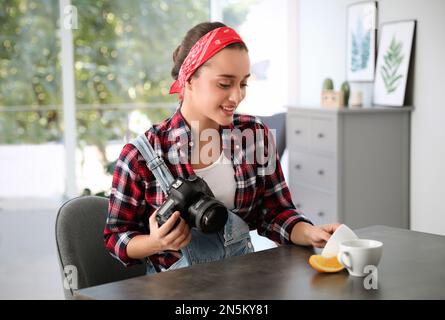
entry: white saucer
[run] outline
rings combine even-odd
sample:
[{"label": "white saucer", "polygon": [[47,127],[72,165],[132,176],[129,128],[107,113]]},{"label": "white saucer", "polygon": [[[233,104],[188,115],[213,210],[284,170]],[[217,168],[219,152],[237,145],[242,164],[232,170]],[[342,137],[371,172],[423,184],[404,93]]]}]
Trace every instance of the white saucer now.
[{"label": "white saucer", "polygon": [[321,254],[322,256],[327,257],[337,256],[339,249],[339,245],[343,242],[345,241],[358,239],[358,237],[350,228],[343,224],[341,224],[333,234],[328,241]]}]

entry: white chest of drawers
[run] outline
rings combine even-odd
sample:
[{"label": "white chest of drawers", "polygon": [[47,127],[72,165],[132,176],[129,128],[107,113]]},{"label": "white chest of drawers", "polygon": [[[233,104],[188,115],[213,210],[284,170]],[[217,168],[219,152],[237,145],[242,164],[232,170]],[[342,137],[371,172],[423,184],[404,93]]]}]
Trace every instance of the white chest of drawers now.
[{"label": "white chest of drawers", "polygon": [[294,204],[298,207],[316,224],[322,224],[336,222],[344,223],[353,228],[358,228],[370,225],[384,225],[405,228],[409,228],[409,199],[410,117],[411,107],[396,108],[350,108],[338,110],[332,109],[288,107],[286,140],[289,153],[289,186]]}]

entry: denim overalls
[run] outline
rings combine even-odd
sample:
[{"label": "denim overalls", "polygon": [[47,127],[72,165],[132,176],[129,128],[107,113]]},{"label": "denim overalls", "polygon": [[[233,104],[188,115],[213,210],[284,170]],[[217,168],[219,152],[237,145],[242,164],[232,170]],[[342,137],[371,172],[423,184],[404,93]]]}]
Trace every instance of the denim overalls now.
[{"label": "denim overalls", "polygon": [[[254,250],[250,237],[248,225],[239,217],[235,214],[229,211],[228,220],[223,230],[212,234],[205,234],[195,228],[191,229],[192,235],[192,239],[190,243],[181,250],[182,256],[180,259],[167,269],[162,271],[178,269],[196,264],[217,261],[229,257],[237,256],[253,252]],[[148,258],[147,273],[156,273],[154,267]]]},{"label": "denim overalls", "polygon": [[[181,249],[182,257],[171,266],[163,271],[178,269],[196,264],[217,261],[229,257],[237,256],[253,252],[254,250],[251,240],[248,225],[237,215],[228,210],[228,218],[223,230],[216,233],[209,234],[205,234],[195,228],[191,228],[192,236],[192,240],[187,246]],[[149,165],[154,155],[145,134],[141,134],[131,143],[138,149],[146,161],[147,165],[151,169]],[[147,259],[147,273],[157,273],[150,259]],[[157,180],[160,184],[165,186],[166,182],[165,176],[172,175],[164,171],[165,177]],[[161,165],[162,170],[169,170]]]}]

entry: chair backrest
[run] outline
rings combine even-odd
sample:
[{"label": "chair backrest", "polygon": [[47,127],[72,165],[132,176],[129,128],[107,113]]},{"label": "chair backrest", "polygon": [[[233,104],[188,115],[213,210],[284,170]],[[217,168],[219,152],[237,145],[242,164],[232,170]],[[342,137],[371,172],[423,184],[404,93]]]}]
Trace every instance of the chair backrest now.
[{"label": "chair backrest", "polygon": [[[91,196],[83,196],[65,202],[58,211],[55,228],[57,249],[64,287],[65,298],[70,299],[73,297],[73,289],[80,289],[88,287],[121,280],[146,274],[146,266],[143,264],[132,266],[127,268],[109,254],[105,247],[103,237],[103,232],[106,221],[108,208],[108,199],[103,197]],[[70,282],[71,282],[70,288],[67,287]],[[75,279],[77,283],[72,283]]]},{"label": "chair backrest", "polygon": [[286,112],[282,112],[269,116],[258,116],[270,129],[276,129],[276,145],[279,156],[281,158],[286,147]]}]

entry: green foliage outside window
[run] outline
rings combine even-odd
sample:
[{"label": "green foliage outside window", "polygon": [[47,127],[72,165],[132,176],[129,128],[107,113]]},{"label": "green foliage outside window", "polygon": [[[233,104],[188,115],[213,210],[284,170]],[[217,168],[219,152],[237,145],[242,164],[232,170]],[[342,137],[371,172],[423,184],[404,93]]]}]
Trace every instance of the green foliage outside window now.
[{"label": "green foliage outside window", "polygon": [[[71,4],[77,8],[78,29],[73,30],[76,112],[78,146],[94,145],[98,148],[105,171],[111,165],[105,155],[106,144],[111,140],[119,140],[131,134],[128,127],[128,115],[130,110],[121,106],[132,108],[140,104],[152,104],[154,108],[140,110],[154,123],[161,121],[170,115],[176,104],[176,96],[167,95],[171,83],[172,53],[180,43],[186,31],[195,24],[209,20],[209,0],[133,0],[129,1],[107,0],[72,0]],[[19,144],[23,143],[38,144],[49,142],[63,142],[63,120],[59,24],[59,0],[2,0],[0,13],[0,144]],[[228,25],[237,28],[245,19],[252,1],[228,2],[224,8],[224,19]]]},{"label": "green foliage outside window", "polygon": [[[73,0],[72,5],[76,6],[78,15],[78,29],[73,31],[77,118],[77,126],[79,146],[93,144],[99,147],[111,139],[121,139],[127,131],[127,110],[117,111],[99,106],[145,103],[161,103],[175,105],[175,97],[167,95],[170,82],[171,54],[185,32],[192,25],[208,19],[208,0],[195,1],[163,1],[159,0],[145,1],[101,1]],[[58,0],[3,0],[0,12],[0,110],[0,144],[40,143],[62,140],[61,78]],[[144,110],[153,122],[159,121],[172,111],[159,109]]]}]

